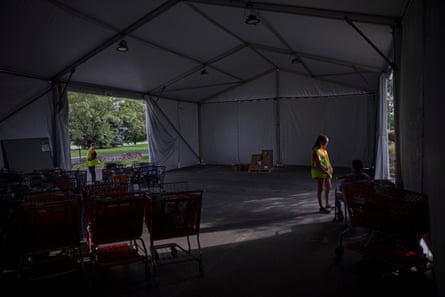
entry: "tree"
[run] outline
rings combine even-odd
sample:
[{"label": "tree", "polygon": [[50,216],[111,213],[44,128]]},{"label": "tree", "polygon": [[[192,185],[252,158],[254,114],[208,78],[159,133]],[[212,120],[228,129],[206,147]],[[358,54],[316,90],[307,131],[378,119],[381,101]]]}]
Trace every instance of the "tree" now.
[{"label": "tree", "polygon": [[115,129],[119,124],[119,119],[117,116],[116,108],[112,98],[108,97],[100,96],[89,94],[73,92],[69,92],[70,108],[69,116],[70,124],[70,138],[72,143],[80,146],[85,145],[87,139],[91,139],[96,146],[103,147],[109,146],[111,141],[115,136]]},{"label": "tree", "polygon": [[90,94],[73,92],[69,92],[68,96],[70,103],[70,111],[69,115],[70,123],[70,137],[73,144],[82,146],[85,145],[87,139],[91,139],[97,147],[105,147],[121,145],[124,143],[134,143],[146,140],[145,111],[145,105],[140,101],[129,99],[101,96]]},{"label": "tree", "polygon": [[119,105],[118,111],[118,115],[121,120],[121,127],[120,132],[121,132],[126,143],[135,143],[147,140],[146,134],[145,115],[146,111],[144,103],[136,100],[126,99]]},{"label": "tree", "polygon": [[394,131],[394,104],[393,85],[393,75],[391,74],[388,80],[387,89],[387,108],[388,126],[388,130],[393,131]]}]

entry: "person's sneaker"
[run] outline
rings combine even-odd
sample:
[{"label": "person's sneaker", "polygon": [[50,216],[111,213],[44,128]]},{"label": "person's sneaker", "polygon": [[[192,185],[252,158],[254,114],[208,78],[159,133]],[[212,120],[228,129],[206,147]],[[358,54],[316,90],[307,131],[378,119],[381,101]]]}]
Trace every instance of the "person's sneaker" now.
[{"label": "person's sneaker", "polygon": [[330,213],[330,210],[326,208],[322,207],[320,207],[319,211],[323,213]]}]

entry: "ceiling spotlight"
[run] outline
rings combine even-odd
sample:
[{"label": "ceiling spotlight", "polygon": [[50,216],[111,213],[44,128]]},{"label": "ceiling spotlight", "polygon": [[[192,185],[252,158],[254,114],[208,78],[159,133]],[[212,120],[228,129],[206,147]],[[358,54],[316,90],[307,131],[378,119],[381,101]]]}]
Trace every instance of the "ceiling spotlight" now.
[{"label": "ceiling spotlight", "polygon": [[128,50],[127,42],[125,40],[121,40],[117,48],[116,49],[117,51],[122,52],[127,52]]},{"label": "ceiling spotlight", "polygon": [[260,20],[254,10],[253,5],[250,1],[247,1],[244,11],[245,11],[245,15],[247,14],[246,11],[249,10],[250,10],[250,12],[245,21],[245,24],[251,25],[255,25],[259,23],[260,21]]},{"label": "ceiling spotlight", "polygon": [[246,18],[245,23],[245,24],[254,25],[258,24],[260,22],[260,18],[259,20],[256,15],[252,13],[253,14],[251,14]]},{"label": "ceiling spotlight", "polygon": [[207,72],[206,68],[202,69],[203,70],[199,73],[202,75],[207,75],[208,74],[208,70]]}]

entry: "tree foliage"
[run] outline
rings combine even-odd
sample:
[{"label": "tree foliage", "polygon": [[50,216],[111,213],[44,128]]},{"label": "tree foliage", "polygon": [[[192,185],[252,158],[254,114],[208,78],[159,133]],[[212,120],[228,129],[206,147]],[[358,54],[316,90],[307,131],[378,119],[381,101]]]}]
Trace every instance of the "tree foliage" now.
[{"label": "tree foliage", "polygon": [[391,75],[388,81],[387,88],[387,106],[388,126],[388,130],[393,131],[395,127],[394,120],[395,107],[394,102],[394,95],[393,90],[394,92],[393,81],[393,76]]},{"label": "tree foliage", "polygon": [[69,92],[70,111],[69,115],[70,125],[70,136],[72,144],[83,146],[87,139],[91,139],[96,147],[106,147],[118,145],[125,143],[133,143],[146,140],[145,125],[145,107],[143,103],[135,100],[118,98],[73,92]]},{"label": "tree foliage", "polygon": [[134,100],[124,100],[122,104],[119,105],[118,113],[121,120],[121,125],[124,129],[122,133],[124,137],[124,142],[137,144],[135,143],[146,140],[145,112],[145,105],[141,102]]}]

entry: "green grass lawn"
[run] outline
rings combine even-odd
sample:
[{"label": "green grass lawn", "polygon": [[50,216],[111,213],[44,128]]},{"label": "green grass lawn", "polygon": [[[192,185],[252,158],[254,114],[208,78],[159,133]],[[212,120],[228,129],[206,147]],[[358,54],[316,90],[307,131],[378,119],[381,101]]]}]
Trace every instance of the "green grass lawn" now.
[{"label": "green grass lawn", "polygon": [[[148,144],[146,143],[142,143],[138,144],[134,144],[126,145],[119,147],[115,147],[103,149],[96,149],[97,153],[100,154],[104,155],[111,154],[120,154],[134,152],[138,152],[146,154],[148,151]],[[71,150],[71,157],[75,157],[79,156],[79,149],[75,149]],[[86,157],[87,153],[87,149],[86,148],[80,150],[81,154],[82,157]]]},{"label": "green grass lawn", "polygon": [[[115,147],[103,149],[96,149],[98,155],[101,156],[122,154],[124,156],[133,153],[139,153],[144,155],[137,159],[133,160],[129,160],[123,156],[122,160],[115,162],[122,165],[130,165],[135,163],[148,162],[148,155],[147,157],[148,149],[148,143],[139,143],[137,144],[132,144],[126,145],[119,147]],[[71,158],[78,158],[80,153],[80,158],[86,158],[87,154],[87,150],[85,148],[80,150],[78,149],[71,149]],[[73,169],[87,169],[86,162],[82,163],[78,163],[72,165]],[[101,168],[106,164],[102,163],[96,167]]]}]

